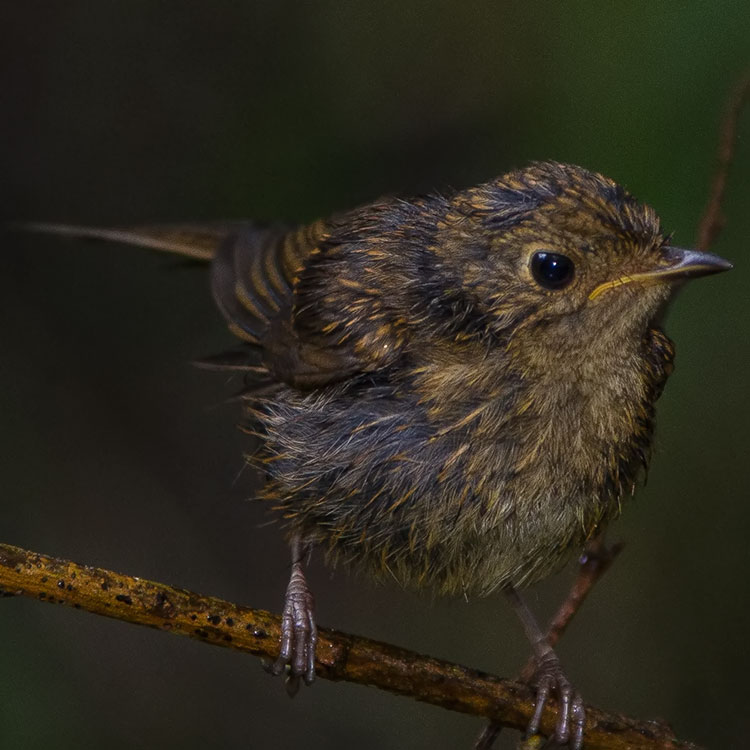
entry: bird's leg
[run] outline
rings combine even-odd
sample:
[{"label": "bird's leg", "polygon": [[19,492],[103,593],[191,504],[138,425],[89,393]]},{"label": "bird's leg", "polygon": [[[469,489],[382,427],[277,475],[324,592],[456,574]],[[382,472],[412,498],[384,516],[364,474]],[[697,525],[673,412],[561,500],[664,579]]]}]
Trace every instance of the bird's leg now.
[{"label": "bird's leg", "polygon": [[553,739],[558,745],[568,745],[574,750],[580,750],[583,742],[583,729],[585,718],[583,702],[579,694],[573,688],[566,676],[556,654],[550,645],[531,611],[515,589],[509,586],[505,592],[518,617],[531,644],[536,662],[536,668],[532,682],[536,691],[536,704],[534,713],[527,730],[528,737],[537,734],[545,705],[553,690],[557,695],[559,706],[558,720]]},{"label": "bird's leg", "polygon": [[280,653],[278,658],[271,666],[269,671],[276,675],[283,673],[288,667],[287,690],[292,697],[299,688],[300,676],[308,686],[313,682],[315,675],[315,652],[317,641],[317,630],[314,613],[314,600],[308,586],[303,570],[303,560],[307,551],[300,537],[296,534],[291,541],[292,562],[290,579],[286,592],[282,616]]}]

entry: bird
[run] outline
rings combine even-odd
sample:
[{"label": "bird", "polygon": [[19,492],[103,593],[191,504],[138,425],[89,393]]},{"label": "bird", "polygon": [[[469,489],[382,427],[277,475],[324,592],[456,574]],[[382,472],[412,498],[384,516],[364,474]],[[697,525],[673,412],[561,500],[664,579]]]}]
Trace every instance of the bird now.
[{"label": "bird", "polygon": [[303,571],[310,551],[320,548],[328,561],[408,588],[446,595],[484,596],[503,591],[518,613],[537,660],[535,711],[527,732],[537,734],[546,699],[556,692],[560,708],[553,740],[578,750],[583,744],[584,707],[519,591],[555,572],[618,515],[649,465],[656,403],[673,368],[674,346],[661,327],[665,307],[685,280],[731,269],[731,264],[717,255],[674,246],[655,212],[609,178],[578,166],[551,161],[536,162],[474,187],[410,197],[390,196],[306,225],[264,224],[256,221],[109,228],[32,224],[29,229],[140,245],[209,262],[212,294],[240,347],[209,364],[244,373],[243,406],[245,429],[261,439],[261,450],[251,459],[267,477],[260,495],[282,522],[291,552],[291,573],[284,601],[280,654],[269,671],[288,674],[290,692],[314,680],[317,631],[314,600]]}]

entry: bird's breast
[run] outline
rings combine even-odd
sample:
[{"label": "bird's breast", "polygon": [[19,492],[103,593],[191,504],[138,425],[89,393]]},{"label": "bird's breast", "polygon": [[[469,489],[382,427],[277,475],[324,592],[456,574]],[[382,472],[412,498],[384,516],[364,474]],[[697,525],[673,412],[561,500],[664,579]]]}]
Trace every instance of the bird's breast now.
[{"label": "bird's breast", "polygon": [[476,371],[467,375],[463,389],[445,387],[457,380],[458,368],[451,375],[441,374],[442,386],[426,387],[424,378],[377,385],[362,381],[356,389],[346,385],[304,395],[290,389],[276,396],[260,416],[266,431],[268,486],[265,495],[274,501],[291,527],[325,548],[331,558],[413,587],[430,587],[444,593],[486,593],[506,585],[523,585],[542,578],[561,564],[603,521],[617,513],[622,496],[631,489],[650,442],[652,407],[636,380],[629,384],[620,374],[605,378],[592,390],[576,379],[538,380],[533,387],[516,373],[489,388]]}]

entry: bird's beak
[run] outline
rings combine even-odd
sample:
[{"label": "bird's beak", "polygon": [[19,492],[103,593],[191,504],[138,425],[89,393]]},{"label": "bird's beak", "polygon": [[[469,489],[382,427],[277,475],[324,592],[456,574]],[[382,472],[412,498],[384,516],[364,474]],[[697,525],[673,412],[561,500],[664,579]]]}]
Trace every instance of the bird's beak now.
[{"label": "bird's beak", "polygon": [[622,276],[599,285],[590,294],[588,298],[592,300],[605,291],[631,282],[654,283],[674,281],[704,276],[732,269],[732,264],[719,256],[711,253],[669,246],[664,249],[663,263],[649,270]]}]

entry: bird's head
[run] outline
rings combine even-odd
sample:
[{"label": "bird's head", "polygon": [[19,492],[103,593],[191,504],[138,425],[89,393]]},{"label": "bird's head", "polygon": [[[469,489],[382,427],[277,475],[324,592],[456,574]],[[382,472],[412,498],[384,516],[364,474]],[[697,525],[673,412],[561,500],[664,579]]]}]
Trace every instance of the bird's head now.
[{"label": "bird's head", "polygon": [[519,334],[550,352],[563,345],[569,352],[589,348],[594,340],[600,346],[618,346],[626,336],[638,341],[682,280],[730,269],[732,265],[716,255],[674,247],[662,232],[656,213],[609,179],[576,166],[545,161],[454,195],[438,234],[437,250],[449,266],[460,260],[461,287],[480,302],[487,327],[501,337],[514,338]]}]

